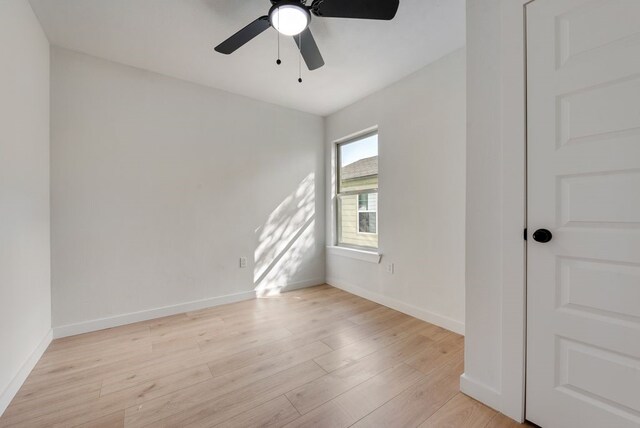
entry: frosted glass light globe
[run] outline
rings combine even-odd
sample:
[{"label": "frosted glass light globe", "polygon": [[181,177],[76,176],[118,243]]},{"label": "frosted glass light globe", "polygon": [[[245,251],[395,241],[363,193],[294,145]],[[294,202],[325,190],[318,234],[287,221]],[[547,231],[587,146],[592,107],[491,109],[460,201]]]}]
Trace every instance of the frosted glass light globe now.
[{"label": "frosted glass light globe", "polygon": [[290,4],[274,7],[270,15],[270,20],[275,29],[285,36],[294,36],[299,34],[307,28],[310,18],[309,13],[301,6]]}]

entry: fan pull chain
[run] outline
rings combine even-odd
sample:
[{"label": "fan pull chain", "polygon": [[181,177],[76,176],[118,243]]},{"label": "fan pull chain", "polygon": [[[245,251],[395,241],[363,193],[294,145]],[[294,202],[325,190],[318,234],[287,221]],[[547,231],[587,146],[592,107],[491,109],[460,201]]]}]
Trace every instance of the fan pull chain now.
[{"label": "fan pull chain", "polygon": [[298,42],[300,50],[299,59],[299,75],[298,82],[301,83],[302,83],[301,70],[302,52],[302,45],[301,32],[298,36],[299,40]]},{"label": "fan pull chain", "polygon": [[276,64],[279,65],[283,62],[281,61],[280,56],[280,34],[278,31],[277,42],[277,49],[278,51]]},{"label": "fan pull chain", "polygon": [[[277,51],[278,51],[276,64],[279,65],[283,62],[281,60],[280,57],[280,33],[281,32],[277,31]],[[279,18],[280,14],[278,13],[278,16],[277,15],[278,21],[278,28],[279,26]],[[279,12],[279,8],[278,7],[278,11]]]}]

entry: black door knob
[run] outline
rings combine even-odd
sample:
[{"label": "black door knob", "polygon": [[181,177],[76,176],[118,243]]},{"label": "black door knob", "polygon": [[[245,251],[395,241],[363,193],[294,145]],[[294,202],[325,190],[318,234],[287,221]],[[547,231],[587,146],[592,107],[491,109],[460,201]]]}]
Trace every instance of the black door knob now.
[{"label": "black door knob", "polygon": [[551,232],[549,230],[545,229],[537,229],[533,234],[533,239],[538,242],[542,243],[546,243],[550,241],[552,241],[551,240],[553,236]]}]

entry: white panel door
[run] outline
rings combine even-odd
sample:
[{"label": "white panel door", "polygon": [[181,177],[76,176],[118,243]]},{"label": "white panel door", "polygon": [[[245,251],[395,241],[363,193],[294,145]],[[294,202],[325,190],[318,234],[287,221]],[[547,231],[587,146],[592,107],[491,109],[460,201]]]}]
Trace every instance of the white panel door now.
[{"label": "white panel door", "polygon": [[[526,418],[543,427],[617,428],[640,427],[640,0],[535,0],[526,6],[527,26],[528,173],[527,360]],[[532,237],[533,231],[545,228],[553,234],[548,243],[537,242]]]}]

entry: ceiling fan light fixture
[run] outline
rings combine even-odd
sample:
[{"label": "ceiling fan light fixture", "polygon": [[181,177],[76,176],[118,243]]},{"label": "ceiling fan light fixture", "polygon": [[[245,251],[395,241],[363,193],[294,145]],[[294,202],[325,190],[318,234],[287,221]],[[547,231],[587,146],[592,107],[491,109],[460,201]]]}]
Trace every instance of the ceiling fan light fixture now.
[{"label": "ceiling fan light fixture", "polygon": [[294,36],[300,34],[308,27],[311,17],[309,12],[302,4],[290,2],[280,2],[273,6],[269,14],[269,18],[272,25],[277,31],[286,36]]},{"label": "ceiling fan light fixture", "polygon": [[[227,55],[231,54],[270,28],[275,28],[281,34],[288,36],[298,36],[293,38],[298,47],[301,57],[305,62],[309,70],[316,70],[325,64],[309,26],[312,16],[338,18],[381,20],[390,20],[394,18],[398,9],[400,0],[269,0],[272,5],[267,15],[260,16],[215,47],[216,52]],[[278,53],[280,44],[278,36]],[[281,63],[278,57],[277,65]]]}]

